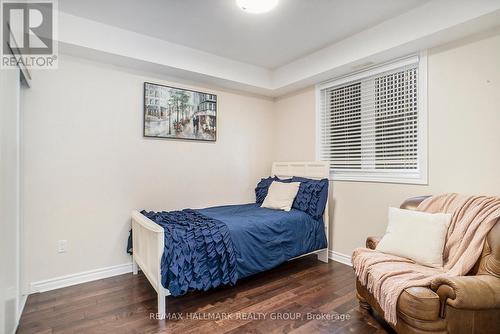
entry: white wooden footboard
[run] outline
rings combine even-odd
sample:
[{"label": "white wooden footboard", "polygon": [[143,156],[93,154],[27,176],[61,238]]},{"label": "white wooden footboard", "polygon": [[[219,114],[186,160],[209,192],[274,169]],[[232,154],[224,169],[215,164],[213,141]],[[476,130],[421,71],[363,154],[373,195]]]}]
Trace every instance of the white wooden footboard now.
[{"label": "white wooden footboard", "polygon": [[163,287],[161,283],[161,260],[164,250],[164,229],[137,211],[132,211],[132,227],[133,249],[133,273],[137,275],[138,267],[140,268],[158,294],[158,317],[163,320],[166,315],[166,296],[170,294],[168,290]]}]

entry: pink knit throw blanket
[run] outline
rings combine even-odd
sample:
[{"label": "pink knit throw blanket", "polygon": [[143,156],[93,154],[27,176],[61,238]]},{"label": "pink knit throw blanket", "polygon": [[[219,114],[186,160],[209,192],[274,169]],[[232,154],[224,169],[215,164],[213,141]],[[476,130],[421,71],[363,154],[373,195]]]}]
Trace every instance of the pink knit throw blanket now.
[{"label": "pink knit throw blanket", "polygon": [[445,194],[428,198],[421,203],[417,210],[432,213],[442,212],[453,214],[447,234],[443,255],[443,269],[438,269],[419,265],[411,260],[364,248],[358,248],[354,250],[352,258],[353,266],[358,279],[374,296],[383,310],[385,319],[391,324],[395,325],[397,321],[396,307],[398,298],[405,288],[419,286],[430,286],[432,280],[439,276],[460,276],[465,275],[472,269],[482,252],[485,239],[488,233],[500,217],[500,197],[470,196],[455,194]]}]

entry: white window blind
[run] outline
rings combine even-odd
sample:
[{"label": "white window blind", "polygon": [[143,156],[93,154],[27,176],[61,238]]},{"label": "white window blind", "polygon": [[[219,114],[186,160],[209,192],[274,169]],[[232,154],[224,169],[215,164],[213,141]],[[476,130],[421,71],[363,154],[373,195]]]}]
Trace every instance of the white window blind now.
[{"label": "white window blind", "polygon": [[424,121],[422,116],[420,98],[419,62],[417,56],[400,64],[396,63],[361,73],[322,85],[319,89],[319,150],[320,160],[329,162],[333,178],[341,180],[404,181],[422,181],[423,154],[421,141],[423,129],[420,123]]}]

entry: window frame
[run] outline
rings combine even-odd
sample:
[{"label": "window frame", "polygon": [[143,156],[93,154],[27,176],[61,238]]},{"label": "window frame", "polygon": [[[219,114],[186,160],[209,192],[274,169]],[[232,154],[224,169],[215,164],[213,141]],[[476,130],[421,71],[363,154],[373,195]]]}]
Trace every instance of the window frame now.
[{"label": "window frame", "polygon": [[427,50],[422,52],[401,58],[362,70],[350,73],[327,81],[316,85],[315,93],[316,107],[316,145],[315,154],[317,160],[321,160],[320,154],[321,150],[321,121],[322,113],[321,106],[322,90],[343,85],[388,71],[394,70],[407,65],[418,64],[418,122],[417,129],[418,133],[417,142],[417,170],[400,172],[379,170],[375,171],[362,170],[356,171],[343,171],[339,170],[335,171],[330,170],[330,180],[337,181],[372,182],[428,185],[428,119],[427,96],[428,92],[427,85]]}]

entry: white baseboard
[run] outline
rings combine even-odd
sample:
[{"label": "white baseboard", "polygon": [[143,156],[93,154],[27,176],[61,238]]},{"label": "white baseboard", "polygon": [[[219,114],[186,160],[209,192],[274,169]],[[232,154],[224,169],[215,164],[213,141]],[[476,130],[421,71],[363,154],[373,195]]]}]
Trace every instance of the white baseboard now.
[{"label": "white baseboard", "polygon": [[[83,283],[119,275],[132,272],[132,262],[119,265],[97,269],[50,279],[31,283],[30,286],[30,293],[44,292]],[[329,259],[352,267],[352,265],[350,256],[335,251],[329,250]],[[23,302],[23,308],[26,301],[26,296]]]},{"label": "white baseboard", "polygon": [[20,319],[27,301],[28,295],[21,295],[19,301],[18,311],[17,318],[18,322]]},{"label": "white baseboard", "polygon": [[334,261],[350,266],[352,266],[351,256],[334,251],[330,250],[329,251],[329,258]]},{"label": "white baseboard", "polygon": [[16,321],[14,329],[12,333],[13,334],[15,334],[17,331],[19,325],[20,319],[27,301],[28,295],[21,295],[19,299],[18,309],[17,310]]},{"label": "white baseboard", "polygon": [[132,262],[119,265],[97,269],[83,272],[54,278],[46,280],[30,283],[30,293],[43,292],[61,288],[83,283],[101,279],[132,272]]}]

